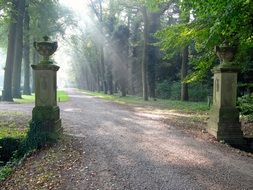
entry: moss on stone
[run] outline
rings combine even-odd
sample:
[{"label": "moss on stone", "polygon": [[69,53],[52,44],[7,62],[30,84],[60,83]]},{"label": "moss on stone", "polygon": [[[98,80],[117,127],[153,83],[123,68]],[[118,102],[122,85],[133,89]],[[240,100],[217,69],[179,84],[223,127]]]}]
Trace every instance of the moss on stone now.
[{"label": "moss on stone", "polygon": [[60,111],[58,106],[53,107],[51,106],[36,106],[33,110],[32,116],[32,120],[35,121],[44,121],[49,120],[56,121],[60,119]]}]

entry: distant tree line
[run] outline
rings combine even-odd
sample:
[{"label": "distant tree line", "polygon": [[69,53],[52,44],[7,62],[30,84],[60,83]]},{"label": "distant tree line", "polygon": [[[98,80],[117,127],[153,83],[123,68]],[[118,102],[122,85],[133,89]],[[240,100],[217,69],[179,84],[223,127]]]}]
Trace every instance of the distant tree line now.
[{"label": "distant tree line", "polygon": [[131,95],[141,95],[145,100],[157,98],[155,97],[197,101],[202,101],[212,94],[212,74],[211,70],[215,65],[219,64],[219,60],[214,51],[215,46],[229,45],[237,47],[237,54],[235,63],[241,68],[240,80],[245,88],[241,92],[252,92],[252,79],[245,80],[245,76],[250,76],[249,71],[253,69],[252,58],[252,35],[253,31],[252,22],[252,1],[245,0],[233,1],[226,0],[222,1],[216,0],[212,1],[180,0],[110,0],[106,1],[100,0],[89,0],[90,8],[94,16],[92,21],[95,27],[89,27],[81,30],[81,36],[72,36],[73,49],[79,49],[74,52],[75,64],[74,70],[76,82],[80,88],[112,94],[119,91],[122,96]]}]

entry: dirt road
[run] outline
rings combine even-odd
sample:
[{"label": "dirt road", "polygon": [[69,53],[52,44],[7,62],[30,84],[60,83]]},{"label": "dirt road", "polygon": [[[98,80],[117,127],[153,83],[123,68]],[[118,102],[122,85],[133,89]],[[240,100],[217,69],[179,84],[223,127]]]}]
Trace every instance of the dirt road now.
[{"label": "dirt road", "polygon": [[[214,144],[194,137],[175,127],[169,125],[162,122],[159,115],[145,113],[137,108],[133,108],[112,103],[92,97],[74,90],[70,90],[69,93],[71,98],[70,102],[60,104],[65,133],[69,134],[79,140],[78,148],[82,153],[81,160],[72,172],[76,178],[72,178],[60,189],[79,189],[88,190],[92,189],[101,190],[120,189],[135,190],[166,190],[173,189],[177,190],[186,189],[207,189],[224,190],[253,189],[253,159],[243,155],[225,146],[218,143]],[[30,113],[33,105],[6,105],[0,104],[0,110],[6,109],[19,112],[22,108],[24,112]]]}]

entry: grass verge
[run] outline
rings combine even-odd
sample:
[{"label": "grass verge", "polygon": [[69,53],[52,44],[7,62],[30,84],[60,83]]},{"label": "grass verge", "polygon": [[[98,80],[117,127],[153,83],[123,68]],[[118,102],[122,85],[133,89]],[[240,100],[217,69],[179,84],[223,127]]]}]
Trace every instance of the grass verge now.
[{"label": "grass verge", "polygon": [[24,116],[22,113],[16,112],[0,112],[0,181],[4,180],[7,177],[12,173],[15,164],[14,162],[10,162],[6,164],[4,163],[5,159],[12,156],[12,151],[15,151],[18,142],[20,142],[26,138],[27,133],[28,129],[27,124],[29,120],[29,118]]},{"label": "grass verge", "polygon": [[45,130],[46,126],[50,126],[50,123],[46,122],[36,121],[30,122],[29,127],[28,125],[30,118],[26,115],[19,112],[0,112],[0,173],[0,182],[6,179],[10,175],[17,165],[18,165],[29,155],[35,151],[39,150],[47,146],[50,146],[56,142],[61,137],[52,131],[49,132]]},{"label": "grass verge", "polygon": [[0,139],[9,137],[10,138],[25,138],[26,134],[28,130],[27,124],[29,120],[29,116],[25,116],[21,113],[17,112],[0,112]]},{"label": "grass verge", "polygon": [[[28,103],[33,103],[35,100],[35,95],[33,94],[31,95],[22,95],[22,99],[14,99],[14,102],[19,103],[23,103],[21,104]],[[60,102],[65,102],[69,101],[69,97],[67,93],[66,92],[62,90],[58,90],[57,93],[57,101]]]},{"label": "grass verge", "polygon": [[163,109],[181,111],[189,113],[196,112],[202,112],[202,113],[206,112],[210,109],[209,108],[206,102],[188,102],[178,101],[172,100],[158,99],[155,101],[151,99],[148,101],[144,101],[141,97],[133,96],[129,96],[123,97],[116,95],[109,95],[101,93],[95,92],[85,91],[81,91],[84,93],[88,95],[100,98],[106,100],[114,102],[121,104],[140,105],[141,106],[149,106]]}]

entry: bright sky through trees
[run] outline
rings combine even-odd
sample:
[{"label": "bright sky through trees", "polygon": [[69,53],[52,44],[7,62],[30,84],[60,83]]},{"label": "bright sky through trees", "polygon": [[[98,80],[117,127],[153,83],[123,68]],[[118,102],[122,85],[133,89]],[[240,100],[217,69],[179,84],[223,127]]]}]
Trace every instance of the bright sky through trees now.
[{"label": "bright sky through trees", "polygon": [[[66,85],[69,81],[70,80],[69,75],[71,64],[72,59],[71,58],[68,54],[67,46],[62,39],[57,39],[59,44],[59,47],[54,58],[57,63],[61,68],[58,73],[58,87],[60,88]],[[80,0],[60,0],[60,3],[68,8],[72,10],[76,20],[78,22],[78,26],[84,26],[86,21],[89,19],[87,5],[86,1]],[[65,37],[67,37],[75,33],[75,29],[71,28],[66,29],[66,33]]]},{"label": "bright sky through trees", "polygon": [[86,1],[80,0],[60,0],[60,3],[71,8],[76,11],[83,11],[83,8],[87,6],[86,3]]}]

